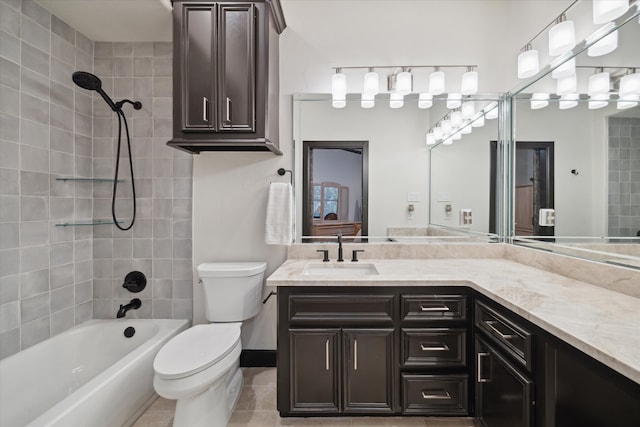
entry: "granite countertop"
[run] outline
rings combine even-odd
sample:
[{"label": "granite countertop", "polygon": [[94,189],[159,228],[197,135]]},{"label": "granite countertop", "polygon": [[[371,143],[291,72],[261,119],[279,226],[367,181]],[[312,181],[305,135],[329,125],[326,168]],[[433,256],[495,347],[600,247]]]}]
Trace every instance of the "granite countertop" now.
[{"label": "granite countertop", "polygon": [[[634,381],[640,384],[640,299],[559,275],[504,259],[364,259],[359,265],[373,264],[379,274],[373,275],[345,277],[326,275],[306,275],[305,268],[309,265],[323,265],[318,260],[302,259],[289,259],[267,278],[267,286],[469,286]],[[349,268],[352,262],[337,263],[333,260],[330,264]]]}]

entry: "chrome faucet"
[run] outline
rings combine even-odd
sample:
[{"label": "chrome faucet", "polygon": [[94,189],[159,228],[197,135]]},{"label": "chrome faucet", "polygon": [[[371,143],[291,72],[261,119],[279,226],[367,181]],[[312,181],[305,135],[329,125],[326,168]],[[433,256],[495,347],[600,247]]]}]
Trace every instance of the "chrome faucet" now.
[{"label": "chrome faucet", "polygon": [[342,237],[342,233],[341,230],[338,230],[337,234],[338,246],[338,257],[337,262],[342,262],[344,261],[343,256]]},{"label": "chrome faucet", "polygon": [[117,313],[116,317],[119,318],[125,317],[127,311],[131,310],[132,309],[139,309],[141,306],[141,300],[137,298],[131,300],[128,304],[124,305],[120,305],[119,309]]}]

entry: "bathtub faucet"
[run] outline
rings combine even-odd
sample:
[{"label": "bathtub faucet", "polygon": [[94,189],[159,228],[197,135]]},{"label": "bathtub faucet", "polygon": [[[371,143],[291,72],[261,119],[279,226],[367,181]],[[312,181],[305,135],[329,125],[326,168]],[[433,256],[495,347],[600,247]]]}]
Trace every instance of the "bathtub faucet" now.
[{"label": "bathtub faucet", "polygon": [[141,306],[141,300],[137,298],[131,300],[128,304],[124,305],[120,305],[120,307],[117,313],[116,317],[119,318],[125,317],[127,311],[131,310],[132,309],[139,309]]}]

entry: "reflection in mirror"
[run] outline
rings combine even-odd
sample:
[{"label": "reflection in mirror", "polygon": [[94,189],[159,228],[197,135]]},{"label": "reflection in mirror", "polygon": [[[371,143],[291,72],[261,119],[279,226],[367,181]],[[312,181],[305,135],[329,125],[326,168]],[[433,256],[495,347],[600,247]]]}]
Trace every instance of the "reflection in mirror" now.
[{"label": "reflection in mirror", "polygon": [[[537,80],[513,98],[512,107],[515,151],[515,195],[513,205],[513,235],[517,241],[545,249],[602,261],[640,267],[640,156],[640,107],[637,102],[620,102],[619,93],[621,78],[640,69],[640,51],[637,46],[640,35],[640,27],[635,16],[618,30],[618,49],[604,56],[592,57],[585,51],[575,56],[577,83],[574,99],[561,98],[557,95],[559,82],[550,75]],[[596,100],[593,87],[588,89],[589,77],[602,72],[608,72],[610,79],[602,99]],[[536,93],[551,93],[549,103],[531,101]]]}]

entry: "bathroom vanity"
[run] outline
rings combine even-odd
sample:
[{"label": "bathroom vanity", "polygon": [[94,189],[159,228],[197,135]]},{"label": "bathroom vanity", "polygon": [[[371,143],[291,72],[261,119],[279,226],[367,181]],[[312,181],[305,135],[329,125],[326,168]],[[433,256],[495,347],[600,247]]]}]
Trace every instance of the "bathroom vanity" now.
[{"label": "bathroom vanity", "polygon": [[290,259],[270,276],[267,283],[278,288],[278,409],[282,416],[365,415],[475,416],[483,426],[635,426],[640,424],[640,337],[636,330],[640,322],[639,299],[503,259],[381,259],[358,263],[322,263],[314,260]]}]

